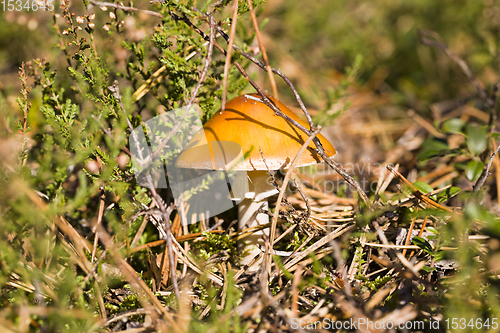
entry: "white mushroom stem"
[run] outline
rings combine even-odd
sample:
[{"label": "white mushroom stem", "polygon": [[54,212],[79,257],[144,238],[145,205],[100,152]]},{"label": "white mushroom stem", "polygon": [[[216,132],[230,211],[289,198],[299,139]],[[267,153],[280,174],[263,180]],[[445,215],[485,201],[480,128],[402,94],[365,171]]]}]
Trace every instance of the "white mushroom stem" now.
[{"label": "white mushroom stem", "polygon": [[[270,220],[268,215],[264,213],[256,213],[261,208],[268,211],[268,198],[278,193],[278,191],[270,182],[270,174],[266,171],[247,171],[249,179],[249,191],[245,195],[245,199],[239,203],[239,221],[238,226],[239,230],[260,225],[268,224]],[[243,239],[243,245],[240,245],[241,249],[247,252],[243,258],[241,264],[245,265],[261,252],[257,244],[264,248],[264,242],[263,235],[269,236],[269,228],[255,232],[251,235]],[[262,258],[249,267],[248,271],[254,271],[258,270],[262,262]],[[255,219],[251,218],[256,214]]]}]

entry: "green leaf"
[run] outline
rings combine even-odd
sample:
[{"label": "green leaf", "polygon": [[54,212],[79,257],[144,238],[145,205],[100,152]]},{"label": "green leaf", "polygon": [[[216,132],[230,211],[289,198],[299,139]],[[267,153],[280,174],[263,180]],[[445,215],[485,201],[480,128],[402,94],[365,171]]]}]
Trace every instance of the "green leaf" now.
[{"label": "green leaf", "polygon": [[471,153],[476,156],[481,153],[486,149],[487,145],[488,136],[485,127],[474,125],[469,125],[466,127],[467,141],[467,145]]},{"label": "green leaf", "polygon": [[413,244],[418,246],[420,248],[426,252],[430,254],[433,252],[433,249],[430,243],[425,239],[417,236],[412,239]]},{"label": "green leaf", "polygon": [[460,192],[462,190],[459,188],[453,186],[438,194],[438,198],[437,199],[438,203],[441,203],[448,200]]},{"label": "green leaf", "polygon": [[444,253],[445,255],[444,251],[441,251],[437,252],[434,256],[434,260],[436,261],[440,261],[444,259]]},{"label": "green leaf", "polygon": [[463,128],[465,124],[466,123],[462,120],[458,118],[453,118],[447,120],[442,123],[442,129],[444,132],[451,133],[462,133]]},{"label": "green leaf", "polygon": [[438,234],[438,230],[433,227],[429,226],[425,228],[427,229],[426,230],[431,232],[435,234]]},{"label": "green leaf", "polygon": [[482,162],[474,160],[471,160],[467,165],[465,172],[467,179],[472,182],[478,179],[482,172],[484,168],[484,164]]},{"label": "green leaf", "polygon": [[433,191],[433,188],[429,185],[425,183],[420,181],[417,181],[413,183],[414,186],[423,193],[425,194]]},{"label": "green leaf", "polygon": [[420,152],[418,158],[423,161],[434,157],[441,156],[445,156],[456,153],[459,153],[459,149],[450,150],[447,143],[437,139],[427,138],[422,144],[423,149]]},{"label": "green leaf", "polygon": [[[420,191],[425,194],[426,194],[433,191],[432,187],[424,182],[418,181],[413,184],[419,191]],[[437,196],[434,194],[429,197],[433,200],[437,200]]]},{"label": "green leaf", "polygon": [[434,267],[430,268],[432,267],[427,266],[423,266],[421,270],[422,270],[428,273],[433,272],[435,270],[437,269]]}]

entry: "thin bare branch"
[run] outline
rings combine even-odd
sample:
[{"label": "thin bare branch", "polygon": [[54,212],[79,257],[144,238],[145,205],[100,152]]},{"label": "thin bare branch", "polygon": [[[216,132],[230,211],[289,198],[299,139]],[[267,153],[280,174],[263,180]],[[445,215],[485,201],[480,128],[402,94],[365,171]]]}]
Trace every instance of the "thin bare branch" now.
[{"label": "thin bare branch", "polygon": [[490,168],[493,162],[495,157],[500,150],[500,145],[499,145],[491,156],[488,163],[486,167],[483,171],[480,177],[476,183],[473,188],[473,193],[477,193],[483,185],[487,177],[488,177]]},{"label": "thin bare branch", "polygon": [[188,103],[188,106],[192,105],[196,98],[201,87],[203,83],[206,78],[208,70],[209,69],[212,57],[214,41],[215,39],[214,33],[214,29],[215,22],[213,21],[213,17],[209,14],[209,21],[210,29],[209,42],[207,52],[207,57],[206,55],[204,66],[198,82],[196,86],[191,95],[191,97]]},{"label": "thin bare branch", "polygon": [[[494,100],[489,97],[486,91],[482,86],[466,62],[462,59],[455,53],[451,50],[448,47],[442,40],[439,34],[433,31],[427,30],[419,30],[418,32],[421,43],[425,45],[434,47],[443,50],[446,54],[450,58],[457,63],[477,91],[481,99],[485,102],[488,107],[494,108],[495,104]],[[433,39],[427,38],[429,37]]]}]

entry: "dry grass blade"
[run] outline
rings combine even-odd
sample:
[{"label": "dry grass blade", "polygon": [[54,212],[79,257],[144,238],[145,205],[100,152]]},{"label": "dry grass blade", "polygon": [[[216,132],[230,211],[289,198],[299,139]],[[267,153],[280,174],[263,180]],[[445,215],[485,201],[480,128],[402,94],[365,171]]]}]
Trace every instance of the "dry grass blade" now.
[{"label": "dry grass blade", "polygon": [[93,230],[94,234],[95,234],[93,247],[91,257],[91,261],[94,262],[97,249],[98,241],[99,238],[97,233],[96,232],[96,228],[97,226],[101,225],[104,211],[105,199],[104,186],[102,186],[100,190],[101,193],[100,198],[100,202],[97,221],[96,223],[96,227],[94,227]]},{"label": "dry grass blade", "polygon": [[291,294],[292,294],[291,306],[292,316],[295,318],[299,317],[298,316],[298,311],[299,289],[299,284],[303,270],[302,266],[298,265],[293,277]]},{"label": "dry grass blade", "polygon": [[321,192],[316,190],[307,188],[303,188],[302,190],[304,193],[309,195],[314,198],[318,198],[330,200],[333,203],[337,203],[341,205],[357,205],[357,200],[353,198],[349,198],[339,197],[333,194],[325,192]]},{"label": "dry grass blade", "polygon": [[214,274],[210,272],[205,272],[197,266],[189,255],[178,242],[174,239],[173,242],[175,246],[174,247],[174,253],[178,256],[181,261],[188,265],[189,268],[201,275],[203,275],[206,273],[207,276],[211,281],[220,286],[223,286],[224,281],[221,278]]},{"label": "dry grass blade", "polygon": [[384,299],[395,291],[397,287],[397,283],[392,283],[388,286],[386,286],[378,290],[369,300],[365,305],[364,307],[366,311],[370,311],[379,304],[383,302]]},{"label": "dry grass blade", "polygon": [[[402,262],[401,263],[413,273],[415,277],[420,277],[420,275],[418,271],[415,267],[415,266],[410,263],[399,251],[393,250],[398,259]],[[384,232],[376,221],[373,221],[372,224],[375,228],[380,239],[384,245],[388,246],[388,248],[391,248],[389,243],[384,233]]]},{"label": "dry grass blade", "polygon": [[[389,249],[409,249],[416,250],[421,248],[416,245],[403,245],[387,244],[383,244],[367,242],[363,242],[362,245],[366,245],[366,246],[382,248]],[[444,246],[439,248],[442,250],[455,250],[459,249],[456,247],[452,247]],[[373,257],[371,258],[375,260]]]},{"label": "dry grass blade", "polygon": [[[375,193],[376,198],[375,200],[379,199],[381,193],[384,193],[387,188],[394,177],[394,174],[392,173],[387,174],[386,169],[387,168],[381,168],[379,177]],[[398,163],[395,167],[395,171],[399,169],[399,164]]]},{"label": "dry grass blade", "polygon": [[439,204],[435,202],[429,198],[423,193],[419,190],[400,173],[394,168],[390,165],[386,166],[391,172],[395,174],[397,178],[401,180],[403,183],[409,187],[415,197],[416,197],[427,204],[435,208],[446,211],[451,213],[455,212],[449,208]]},{"label": "dry grass blade", "polygon": [[424,128],[431,134],[438,138],[445,138],[445,135],[436,130],[436,128],[430,123],[426,120],[420,116],[413,110],[408,110],[408,114],[413,120]]},{"label": "dry grass blade", "polygon": [[[412,235],[413,229],[415,225],[415,222],[417,218],[418,217],[414,217],[411,222],[409,230],[407,232],[407,236],[405,242],[405,246],[408,246],[409,243]],[[407,249],[405,248],[404,248],[402,254],[404,257],[406,254]]]},{"label": "dry grass blade", "polygon": [[[287,270],[289,270],[303,259],[323,246],[327,244],[331,241],[352,229],[353,229],[353,225],[349,226],[345,226],[344,228],[340,228],[330,233],[319,240],[305,250],[299,253],[291,260],[283,267]],[[277,272],[273,272],[270,276],[271,280],[277,276]]]},{"label": "dry grass blade", "polygon": [[[420,238],[425,230],[427,224],[428,218],[428,216],[425,216],[424,220],[422,224],[422,226],[418,234],[418,238],[419,236]],[[415,252],[413,249],[409,256],[410,260],[411,259]]]},{"label": "dry grass blade", "polygon": [[234,0],[233,14],[232,18],[231,27],[228,44],[228,50],[226,53],[226,60],[224,68],[223,86],[222,87],[223,91],[222,100],[222,104],[221,109],[225,111],[225,107],[227,98],[227,85],[229,73],[231,62],[231,58],[234,41],[237,23],[238,0]]},{"label": "dry grass blade", "polygon": [[272,87],[273,92],[273,96],[277,99],[279,99],[278,93],[275,80],[273,75],[272,68],[269,63],[268,57],[262,39],[260,31],[255,13],[251,0],[247,0],[247,4],[248,4],[252,20],[259,46],[263,56],[264,61],[266,65],[267,70],[269,79]]},{"label": "dry grass blade", "polygon": [[164,324],[159,315],[175,328],[177,324],[173,317],[161,303],[142,279],[138,275],[135,271],[121,256],[119,252],[116,248],[109,234],[104,230],[102,226],[97,226],[97,231],[100,235],[101,240],[105,247],[111,254],[125,276],[127,280],[137,293],[140,302],[142,306],[152,318],[153,322],[157,324],[160,330]]},{"label": "dry grass blade", "polygon": [[[311,142],[321,130],[321,127],[319,127],[314,131],[313,131],[309,137],[304,143],[299,151],[293,160],[285,176],[278,198],[273,217],[271,224],[270,239],[270,243],[274,244],[275,237],[276,233],[276,226],[281,205],[285,191],[288,186],[288,183],[293,172],[295,167],[295,165],[298,160],[307,148]],[[267,252],[264,260],[268,269],[270,269],[271,265],[271,260],[272,258]]]}]

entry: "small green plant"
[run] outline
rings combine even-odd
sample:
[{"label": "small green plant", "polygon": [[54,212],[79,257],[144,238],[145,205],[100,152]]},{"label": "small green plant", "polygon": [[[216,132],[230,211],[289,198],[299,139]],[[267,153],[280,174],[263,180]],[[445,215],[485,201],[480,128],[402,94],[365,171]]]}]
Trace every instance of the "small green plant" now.
[{"label": "small green plant", "polygon": [[224,235],[213,234],[208,232],[203,232],[204,239],[200,241],[195,243],[194,249],[196,249],[199,256],[204,259],[207,260],[212,256],[220,252],[225,252],[230,259],[233,264],[237,262],[238,254],[237,249],[236,242],[230,238],[230,236],[226,234]]}]

